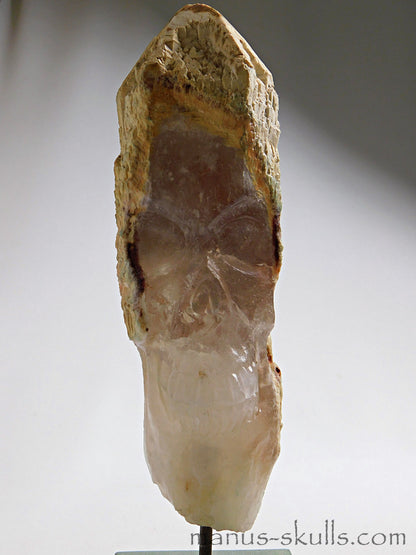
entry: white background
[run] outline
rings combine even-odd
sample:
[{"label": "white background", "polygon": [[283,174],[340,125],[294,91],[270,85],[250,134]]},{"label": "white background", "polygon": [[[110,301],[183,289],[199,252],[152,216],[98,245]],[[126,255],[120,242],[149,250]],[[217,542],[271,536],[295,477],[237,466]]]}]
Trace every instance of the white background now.
[{"label": "white background", "polygon": [[[149,41],[167,23],[149,2],[51,2],[18,2],[13,13],[9,2],[0,2],[1,122],[0,132],[1,326],[1,354],[0,551],[9,555],[102,555],[130,549],[190,549],[190,533],[197,531],[179,516],[151,482],[142,451],[143,396],[139,356],[124,329],[115,270],[115,239],[113,162],[119,151],[115,92]],[[273,334],[275,359],[281,368],[284,382],[284,424],[281,455],[272,475],[253,532],[275,537],[292,531],[296,518],[302,531],[320,533],[326,519],[335,519],[337,533],[348,532],[351,539],[359,532],[406,532],[406,547],[293,547],[292,554],[416,554],[415,521],[415,225],[415,194],[408,181],[348,147],[310,113],[280,91],[282,135],[280,145],[284,210],[282,219],[284,263],[276,293],[277,322]],[[238,11],[236,2],[228,2],[226,14],[232,22]]]}]

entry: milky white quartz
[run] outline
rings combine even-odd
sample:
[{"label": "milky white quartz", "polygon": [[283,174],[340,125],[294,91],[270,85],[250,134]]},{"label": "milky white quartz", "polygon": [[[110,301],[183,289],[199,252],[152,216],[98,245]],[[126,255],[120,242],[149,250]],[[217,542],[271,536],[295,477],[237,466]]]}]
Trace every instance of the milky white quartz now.
[{"label": "milky white quartz", "polygon": [[198,4],[184,7],[150,45],[123,84],[118,94],[121,152],[115,164],[116,186],[118,273],[125,320],[129,335],[141,353],[145,393],[145,452],[152,478],[163,494],[190,523],[243,532],[253,526],[271,470],[278,455],[281,420],[281,393],[280,372],[272,360],[269,336],[274,323],[273,293],[280,266],[280,194],[279,189],[277,99],[271,75],[236,31],[214,9]]}]

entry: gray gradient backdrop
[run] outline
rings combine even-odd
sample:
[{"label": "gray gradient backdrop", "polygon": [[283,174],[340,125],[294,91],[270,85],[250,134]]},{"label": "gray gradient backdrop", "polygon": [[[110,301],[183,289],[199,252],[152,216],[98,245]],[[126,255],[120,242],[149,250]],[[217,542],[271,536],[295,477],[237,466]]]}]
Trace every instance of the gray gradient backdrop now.
[{"label": "gray gradient backdrop", "polygon": [[[323,532],[325,519],[335,519],[337,532],[348,532],[352,541],[359,532],[406,532],[407,546],[292,547],[292,553],[415,554],[415,305],[415,39],[416,3],[410,0],[290,1],[213,1],[212,5],[221,11],[246,38],[273,73],[280,98],[284,263],[276,294],[276,325],[273,335],[275,357],[282,370],[285,390],[282,453],[273,473],[253,532],[277,536],[292,531],[295,518],[306,532]],[[124,329],[115,271],[113,177],[113,161],[119,152],[115,97],[118,87],[151,39],[183,3],[176,1],[77,1],[29,0],[14,2],[0,1],[1,332],[0,475],[1,551],[10,555],[88,554],[101,555],[129,549],[189,549],[192,528],[177,514],[150,481],[142,450],[142,388],[139,358]]]}]

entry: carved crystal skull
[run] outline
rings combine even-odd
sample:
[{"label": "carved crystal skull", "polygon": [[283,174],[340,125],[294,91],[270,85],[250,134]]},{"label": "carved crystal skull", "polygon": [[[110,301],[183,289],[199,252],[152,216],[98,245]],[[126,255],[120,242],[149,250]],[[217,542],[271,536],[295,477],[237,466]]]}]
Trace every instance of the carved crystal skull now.
[{"label": "carved crystal skull", "polygon": [[[243,477],[235,473],[235,463],[247,447],[242,440],[256,428],[261,417],[261,388],[271,387],[266,345],[274,321],[273,300],[273,239],[265,202],[256,192],[240,152],[182,117],[168,121],[155,139],[151,150],[147,205],[139,217],[136,232],[134,267],[144,281],[143,301],[147,330],[144,340],[137,344],[143,361],[147,402],[145,416],[146,450],[154,479],[169,498],[180,499],[179,506],[185,506],[188,498],[211,496],[221,480],[234,481]],[[174,475],[171,488],[166,486],[166,475]],[[234,460],[229,473],[223,471],[230,459]],[[261,444],[262,438],[256,437],[256,448]],[[221,499],[225,511],[228,501]]]},{"label": "carved crystal skull", "polygon": [[[276,199],[267,183],[275,171],[261,152],[241,149],[242,138],[250,136],[256,126],[236,115],[236,125],[227,110],[211,112],[220,121],[211,126],[201,115],[200,94],[194,102],[188,86],[175,96],[162,70],[152,60],[161,59],[165,35],[161,34],[160,45],[150,61],[145,58],[131,82],[140,83],[135,104],[128,79],[119,94],[119,114],[121,123],[122,155],[116,162],[119,274],[126,324],[142,358],[145,390],[145,452],[153,480],[175,507],[189,522],[218,529],[248,530],[256,517],[270,472],[279,450],[281,388],[279,371],[272,361],[269,335],[274,323],[273,293],[280,263]],[[203,5],[191,17],[219,25],[226,38],[221,42],[223,49],[230,34],[219,13]],[[270,113],[270,135],[277,124],[276,97],[272,84],[263,108]],[[138,125],[130,114],[131,106],[140,106],[145,98],[149,105]],[[180,17],[181,11],[171,22],[165,34],[191,24]],[[261,173],[268,163],[271,168],[264,179]],[[138,143],[136,126],[145,137]],[[274,145],[271,149],[271,156],[278,155]],[[134,156],[144,161],[140,167]]]}]

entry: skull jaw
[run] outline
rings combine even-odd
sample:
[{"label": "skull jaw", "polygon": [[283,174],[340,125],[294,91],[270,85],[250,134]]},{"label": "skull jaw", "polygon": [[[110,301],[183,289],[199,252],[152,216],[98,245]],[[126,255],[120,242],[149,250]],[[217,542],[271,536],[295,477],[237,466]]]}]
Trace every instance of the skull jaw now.
[{"label": "skull jaw", "polygon": [[[214,353],[201,358],[199,366],[206,371],[198,370],[198,354],[187,352],[181,358],[181,367],[168,367],[176,357],[166,346],[164,350],[156,349],[141,350],[146,398],[144,424],[146,457],[153,481],[158,485],[162,493],[190,523],[212,527],[217,530],[245,531],[251,527],[259,509],[268,478],[278,454],[278,437],[280,430],[280,383],[271,371],[267,358],[251,365],[250,371],[238,356],[234,361],[228,358],[228,367],[218,368],[219,357]],[[223,378],[220,385],[215,381],[220,374]]]}]

